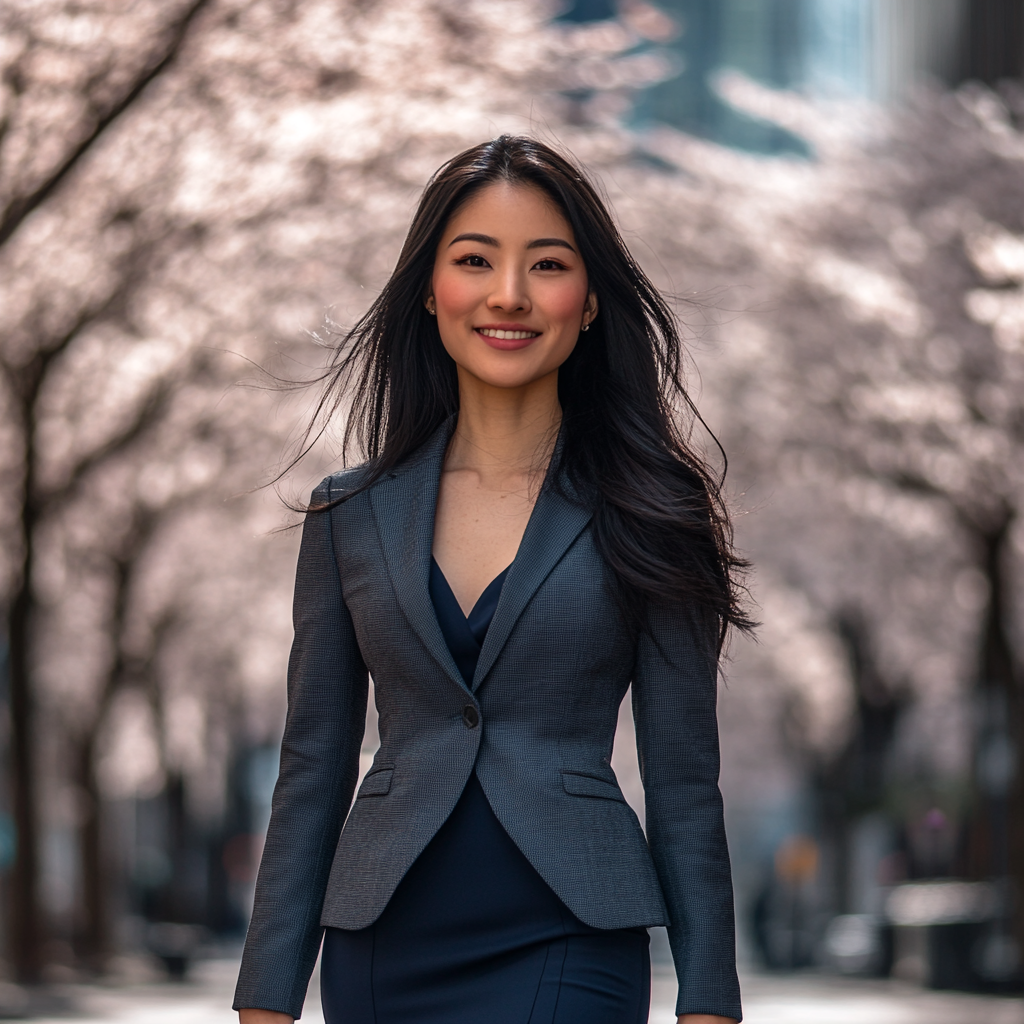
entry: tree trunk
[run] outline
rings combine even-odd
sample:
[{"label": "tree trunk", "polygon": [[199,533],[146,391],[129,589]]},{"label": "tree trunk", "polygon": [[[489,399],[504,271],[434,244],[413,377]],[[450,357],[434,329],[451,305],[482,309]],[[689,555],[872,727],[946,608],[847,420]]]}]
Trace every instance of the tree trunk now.
[{"label": "tree trunk", "polygon": [[16,849],[8,886],[8,956],[18,982],[31,983],[38,981],[42,964],[42,944],[44,932],[39,903],[38,828],[35,775],[34,706],[30,679],[29,652],[32,604],[31,589],[32,552],[31,528],[27,528],[24,536],[25,550],[22,562],[22,578],[11,604],[8,619],[10,724],[10,770]]},{"label": "tree trunk", "polygon": [[[976,806],[968,838],[968,870],[973,876],[1013,882],[1018,893],[1024,893],[1024,829],[1020,820],[1024,811],[1024,774],[1020,756],[1024,753],[1024,722],[1017,663],[1008,627],[1010,544],[1014,515],[1008,507],[989,530],[977,532],[980,551],[979,567],[985,575],[989,593],[981,625],[977,675],[978,726],[975,742],[974,782]],[[1024,910],[1018,897],[1014,913],[1016,934],[1024,940]]]},{"label": "tree trunk", "polygon": [[109,892],[104,843],[103,807],[95,769],[95,729],[80,740],[75,751],[74,768],[80,803],[78,834],[80,873],[80,918],[76,932],[76,951],[81,962],[94,972],[102,972],[110,952],[110,918],[108,902]]},{"label": "tree trunk", "polygon": [[[80,871],[80,894],[75,933],[76,954],[84,967],[101,974],[112,951],[110,863],[106,859],[104,806],[97,775],[97,740],[106,722],[113,701],[131,679],[137,680],[153,670],[151,658],[140,660],[129,656],[124,647],[133,571],[151,535],[156,519],[149,511],[136,509],[131,526],[122,539],[120,553],[112,559],[114,592],[109,625],[110,636],[115,652],[91,719],[79,724],[81,731],[73,737],[74,751],[72,769],[81,804],[78,831],[78,852]],[[164,630],[162,623],[154,631],[154,651]]]},{"label": "tree trunk", "polygon": [[855,825],[863,816],[880,810],[885,802],[889,755],[898,724],[909,703],[905,688],[886,678],[875,656],[867,620],[859,609],[848,608],[837,616],[834,626],[847,654],[856,701],[854,727],[843,749],[830,761],[819,766],[814,776],[823,841],[832,864],[832,910],[837,913],[854,912],[851,844]]},{"label": "tree trunk", "polygon": [[8,613],[10,736],[10,774],[16,849],[8,886],[8,956],[18,982],[32,983],[38,980],[43,962],[42,949],[44,929],[39,898],[39,835],[36,795],[36,755],[33,688],[31,681],[31,634],[35,601],[33,595],[34,537],[38,514],[34,499],[34,441],[30,402],[22,407],[23,471],[21,513],[21,565]]}]

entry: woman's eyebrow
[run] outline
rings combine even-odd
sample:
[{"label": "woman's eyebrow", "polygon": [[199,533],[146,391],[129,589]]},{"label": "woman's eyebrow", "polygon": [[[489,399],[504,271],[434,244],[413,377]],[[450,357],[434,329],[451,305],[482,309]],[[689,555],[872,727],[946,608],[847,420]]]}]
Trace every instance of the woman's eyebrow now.
[{"label": "woman's eyebrow", "polygon": [[562,247],[567,249],[575,254],[576,250],[568,241],[555,237],[550,238],[542,238],[534,240],[528,243],[527,248],[531,249],[551,247]]},{"label": "woman's eyebrow", "polygon": [[461,234],[456,237],[449,243],[449,247],[461,241],[473,241],[478,243],[495,247],[500,247],[500,242],[494,237],[479,233],[468,232]]},{"label": "woman's eyebrow", "polygon": [[[499,240],[491,236],[480,233],[466,232],[457,236],[449,243],[449,247],[459,242],[468,241],[475,242],[497,248],[501,247]],[[525,248],[532,249],[551,247],[564,247],[575,254],[576,250],[567,240],[555,237],[537,239],[529,242]]]}]

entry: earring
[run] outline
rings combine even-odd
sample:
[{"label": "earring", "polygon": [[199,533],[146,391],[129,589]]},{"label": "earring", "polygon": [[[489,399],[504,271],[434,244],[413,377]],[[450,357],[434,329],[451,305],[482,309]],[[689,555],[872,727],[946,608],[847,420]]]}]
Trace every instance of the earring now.
[{"label": "earring", "polygon": [[432,304],[426,306],[429,315],[436,316],[436,310]]},{"label": "earring", "polygon": [[580,327],[581,331],[585,332],[589,330],[590,324],[589,323],[585,324],[584,324]]}]

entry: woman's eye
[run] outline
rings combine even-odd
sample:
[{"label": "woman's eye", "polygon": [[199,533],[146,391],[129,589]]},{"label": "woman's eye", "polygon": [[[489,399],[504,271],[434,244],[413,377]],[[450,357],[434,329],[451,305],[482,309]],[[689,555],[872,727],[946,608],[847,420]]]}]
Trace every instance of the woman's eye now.
[{"label": "woman's eye", "polygon": [[558,261],[551,259],[544,259],[535,264],[535,269],[538,269],[546,271],[551,270],[559,270],[564,269],[564,266]]},{"label": "woman's eye", "polygon": [[476,255],[468,255],[456,261],[457,265],[476,267],[487,267],[488,265],[486,261],[482,256]]}]

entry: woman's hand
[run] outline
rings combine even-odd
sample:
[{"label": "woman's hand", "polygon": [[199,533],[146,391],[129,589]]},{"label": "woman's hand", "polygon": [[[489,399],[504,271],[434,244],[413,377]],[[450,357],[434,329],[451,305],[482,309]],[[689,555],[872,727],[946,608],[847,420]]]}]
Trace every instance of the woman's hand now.
[{"label": "woman's hand", "polygon": [[735,1019],[715,1015],[697,1014],[685,1014],[678,1017],[678,1024],[737,1024]]},{"label": "woman's hand", "polygon": [[294,1018],[289,1015],[275,1011],[260,1009],[249,1008],[239,1010],[239,1024],[294,1024]]}]

